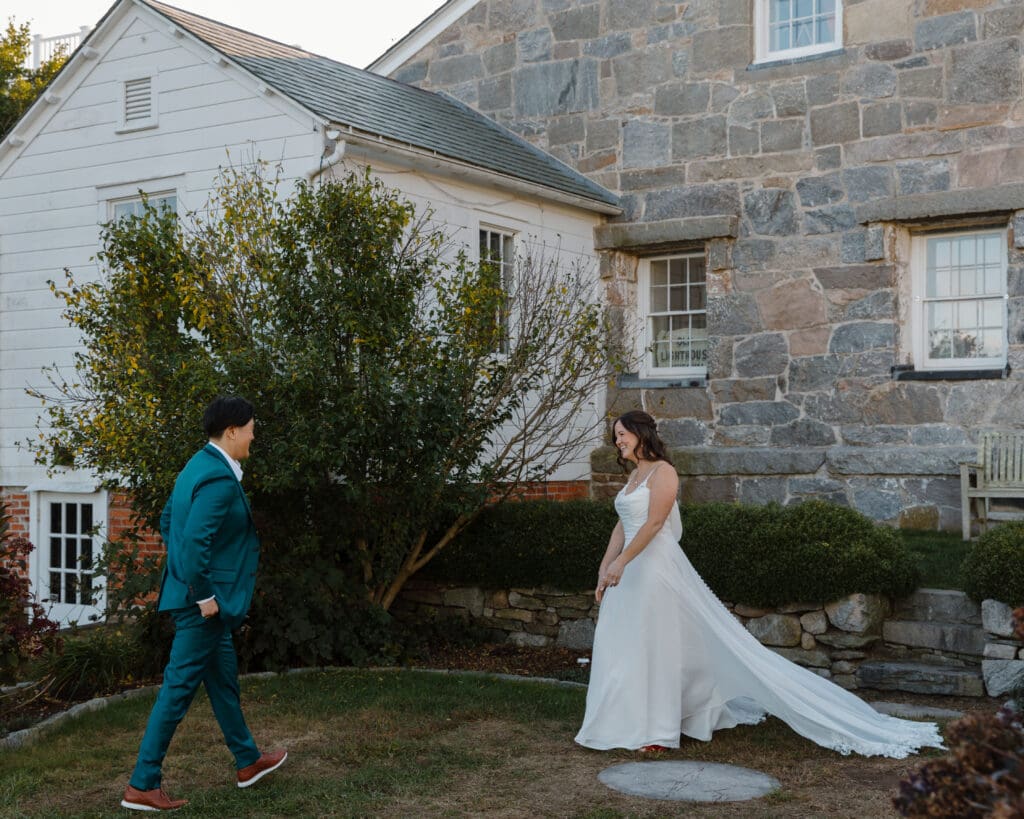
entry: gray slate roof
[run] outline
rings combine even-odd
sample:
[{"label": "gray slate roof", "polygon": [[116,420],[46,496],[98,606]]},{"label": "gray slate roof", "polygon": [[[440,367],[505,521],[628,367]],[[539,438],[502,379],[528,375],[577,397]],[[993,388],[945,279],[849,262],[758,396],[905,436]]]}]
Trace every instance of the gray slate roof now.
[{"label": "gray slate roof", "polygon": [[448,97],[427,91],[290,46],[151,0],[143,0],[146,4],[261,79],[266,84],[332,122],[432,152],[537,185],[615,207],[619,203],[615,195],[483,115]]}]

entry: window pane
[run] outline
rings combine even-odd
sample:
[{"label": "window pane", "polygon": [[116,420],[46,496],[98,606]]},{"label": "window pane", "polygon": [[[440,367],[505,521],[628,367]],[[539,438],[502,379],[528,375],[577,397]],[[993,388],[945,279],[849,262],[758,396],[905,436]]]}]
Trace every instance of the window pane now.
[{"label": "window pane", "polygon": [[667,260],[659,260],[650,262],[651,278],[652,285],[663,285],[667,283]]},{"label": "window pane", "polygon": [[91,571],[92,567],[92,556],[93,546],[91,538],[83,538],[80,543],[80,553],[79,564],[82,570],[87,571]]},{"label": "window pane", "polygon": [[813,35],[813,22],[799,22],[794,25],[793,44],[794,47],[804,47],[814,44]]},{"label": "window pane", "polygon": [[93,604],[92,583],[92,575],[85,574],[81,578],[80,593],[81,591],[81,602],[84,604]]},{"label": "window pane", "polygon": [[689,281],[692,283],[705,282],[706,278],[706,265],[705,258],[701,256],[689,259]]},{"label": "window pane", "polygon": [[77,603],[77,577],[74,573],[65,574],[65,596],[64,603]]},{"label": "window pane", "polygon": [[659,313],[667,312],[668,308],[668,288],[663,286],[661,287],[655,287],[651,289],[651,311]]},{"label": "window pane", "polygon": [[61,532],[61,505],[57,503],[50,503],[50,534],[57,534]]},{"label": "window pane", "polygon": [[71,538],[65,539],[65,562],[64,567],[68,569],[77,569],[78,565],[77,556],[77,539]]},{"label": "window pane", "polygon": [[1001,263],[1001,234],[994,234],[992,235],[986,235],[983,240],[983,246],[984,258],[987,263]]},{"label": "window pane", "polygon": [[769,23],[776,23],[782,21],[788,21],[790,18],[790,4],[789,0],[770,0],[769,5]]},{"label": "window pane", "polygon": [[706,309],[705,299],[706,289],[704,285],[691,285],[689,288],[689,304],[688,309],[693,310],[702,310]]},{"label": "window pane", "polygon": [[61,568],[61,539],[58,537],[50,537],[50,568]]},{"label": "window pane", "polygon": [[793,7],[794,9],[793,18],[805,18],[813,16],[814,6],[814,0],[795,0]]},{"label": "window pane", "polygon": [[1003,342],[1004,334],[1002,329],[996,330],[986,329],[979,334],[979,338],[980,342],[978,355],[982,357],[998,357],[1003,355]]},{"label": "window pane", "polygon": [[982,303],[982,322],[985,327],[995,327],[1002,328],[1003,324],[1003,301],[987,300]]},{"label": "window pane", "polygon": [[65,533],[70,534],[74,534],[78,533],[77,516],[77,505],[70,503],[65,505]]},{"label": "window pane", "polygon": [[50,572],[49,577],[49,600],[52,602],[61,602],[61,574],[57,572]]},{"label": "window pane", "polygon": [[670,270],[669,280],[671,284],[686,284],[686,259],[672,259],[669,263],[669,272]]},{"label": "window pane", "polygon": [[80,506],[81,514],[81,531],[84,533],[90,532],[93,527],[93,518],[92,520],[93,509],[92,504],[83,504]]},{"label": "window pane", "polygon": [[829,43],[835,40],[834,32],[835,28],[835,18],[831,16],[818,18],[816,24],[817,28],[816,33],[816,44]]},{"label": "window pane", "polygon": [[770,40],[769,47],[770,51],[780,51],[790,49],[790,28],[788,24],[783,24],[780,26],[772,26],[770,33]]},{"label": "window pane", "polygon": [[818,0],[818,12],[821,14],[832,14],[835,10],[835,0]]},{"label": "window pane", "polygon": [[676,312],[684,311],[687,309],[686,300],[686,294],[687,288],[683,287],[672,287],[670,290],[670,310]]}]

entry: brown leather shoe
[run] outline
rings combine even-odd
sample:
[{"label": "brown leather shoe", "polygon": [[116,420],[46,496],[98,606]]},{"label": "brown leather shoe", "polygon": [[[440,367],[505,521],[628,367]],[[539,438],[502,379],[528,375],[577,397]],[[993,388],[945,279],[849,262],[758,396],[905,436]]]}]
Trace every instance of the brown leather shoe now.
[{"label": "brown leather shoe", "polygon": [[266,775],[274,771],[282,765],[287,757],[287,750],[280,749],[262,754],[258,760],[250,765],[238,770],[237,775],[237,784],[239,788],[245,788],[254,784]]},{"label": "brown leather shoe", "polygon": [[144,791],[140,790],[128,785],[125,790],[120,806],[133,810],[154,812],[179,809],[188,803],[188,800],[172,799],[160,788]]}]

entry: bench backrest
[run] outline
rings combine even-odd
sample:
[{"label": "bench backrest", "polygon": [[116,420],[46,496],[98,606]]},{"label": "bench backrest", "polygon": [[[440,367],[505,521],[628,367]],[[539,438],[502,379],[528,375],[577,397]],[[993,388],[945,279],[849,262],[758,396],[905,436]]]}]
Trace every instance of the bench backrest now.
[{"label": "bench backrest", "polygon": [[985,484],[991,486],[1024,486],[1024,430],[983,431],[979,437],[978,461],[982,468],[981,472]]}]

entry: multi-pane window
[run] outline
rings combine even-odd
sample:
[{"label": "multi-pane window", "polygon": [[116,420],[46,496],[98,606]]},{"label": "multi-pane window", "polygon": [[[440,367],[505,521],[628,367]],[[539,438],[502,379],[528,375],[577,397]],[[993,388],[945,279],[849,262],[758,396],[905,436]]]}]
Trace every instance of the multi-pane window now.
[{"label": "multi-pane window", "polygon": [[[514,254],[514,234],[490,228],[480,228],[479,233],[479,258],[482,265],[493,274],[494,286],[500,288],[506,293],[511,293],[515,261]],[[503,302],[495,319],[498,338],[496,352],[507,353],[509,348],[509,320],[507,304]]]},{"label": "multi-pane window", "polygon": [[703,375],[706,371],[708,347],[706,305],[706,267],[704,254],[688,254],[669,257],[651,259],[646,262],[646,281],[643,285],[643,307],[646,318],[646,342],[644,366],[645,374],[688,375]]},{"label": "multi-pane window", "polygon": [[841,46],[842,23],[842,0],[756,0],[755,23],[758,61],[797,57],[835,50]]},{"label": "multi-pane window", "polygon": [[940,369],[1002,367],[1006,360],[1007,330],[1007,275],[1006,232],[1001,229],[915,237],[912,251],[915,270],[914,289],[916,310],[915,357],[924,369]]},{"label": "multi-pane window", "polygon": [[50,501],[48,505],[48,513],[44,513],[43,525],[48,528],[44,541],[49,543],[48,580],[48,599],[51,604],[90,605],[94,604],[94,560],[97,556],[93,517],[94,507],[91,502],[68,502]]}]

